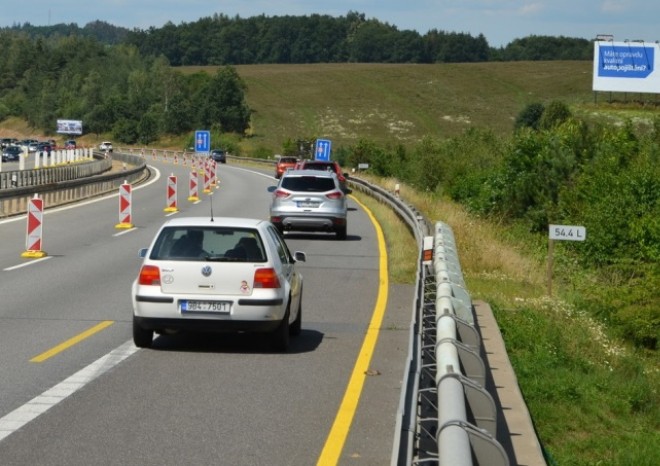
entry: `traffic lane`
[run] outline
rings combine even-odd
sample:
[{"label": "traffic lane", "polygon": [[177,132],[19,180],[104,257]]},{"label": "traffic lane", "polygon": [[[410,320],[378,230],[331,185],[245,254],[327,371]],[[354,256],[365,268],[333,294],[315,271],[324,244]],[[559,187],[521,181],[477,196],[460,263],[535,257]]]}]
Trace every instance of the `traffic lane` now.
[{"label": "traffic lane", "polygon": [[[379,278],[364,271],[376,269],[376,251],[371,254],[371,266],[364,249],[370,245],[332,240],[318,240],[317,247],[333,256],[346,249],[346,268],[323,268],[324,253],[310,263],[304,263],[303,332],[294,342],[290,354],[273,354],[256,341],[253,351],[250,344],[208,349],[208,344],[196,344],[198,338],[158,337],[156,350],[141,351],[107,374],[0,443],[0,456],[17,462],[40,464],[40,458],[48,458],[55,463],[80,464],[112,458],[115,464],[142,462],[148,464],[185,462],[216,463],[219,453],[226,464],[314,464],[340,402],[373,309],[375,290]],[[360,282],[347,272],[354,266],[362,270]],[[29,447],[39,441],[38,452]],[[325,296],[331,293],[335,298],[325,302]],[[69,419],[63,427],[62,418]]]},{"label": "traffic lane", "polygon": [[[44,212],[43,222],[43,247],[49,256],[42,260],[23,259],[19,256],[24,249],[25,216],[0,222],[3,257],[0,287],[2,302],[0,309],[0,343],[2,350],[0,365],[5,375],[0,382],[0,414],[5,414],[112,349],[130,337],[131,306],[129,289],[139,269],[138,249],[149,245],[157,228],[167,219],[163,211],[166,187],[161,177],[158,183],[134,189],[134,207],[141,217],[134,230],[122,231],[114,228],[118,218],[118,200],[116,196]],[[108,320],[122,323],[89,338],[96,346],[88,351],[89,342],[82,342],[56,356],[56,365],[49,361],[39,367],[30,361],[33,357],[70,339],[99,323]],[[209,209],[202,204],[183,204],[181,214],[196,215],[208,214]],[[217,208],[219,215],[234,207],[225,202]],[[264,186],[262,201],[266,201],[267,194]],[[208,196],[201,201],[210,202]]]},{"label": "traffic lane", "polygon": [[[25,216],[0,221],[1,250],[0,293],[2,300],[0,311],[0,365],[3,375],[0,380],[0,414],[4,415],[65,378],[130,338],[130,300],[127,294],[139,266],[137,248],[150,242],[154,234],[146,228],[120,233],[113,227],[117,223],[118,199],[112,197],[46,211],[43,218],[43,248],[49,255],[42,260],[26,259],[19,257],[25,248]],[[114,324],[59,354],[50,360],[35,364],[31,359],[108,319]],[[157,211],[158,224],[162,223],[162,188],[153,191],[152,211]],[[145,186],[136,191],[149,188]]]}]

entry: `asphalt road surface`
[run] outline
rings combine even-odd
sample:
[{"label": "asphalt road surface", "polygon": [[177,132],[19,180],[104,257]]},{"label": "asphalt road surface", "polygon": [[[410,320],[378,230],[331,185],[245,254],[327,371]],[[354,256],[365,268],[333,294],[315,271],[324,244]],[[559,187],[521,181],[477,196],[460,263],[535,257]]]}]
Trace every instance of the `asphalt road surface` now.
[{"label": "asphalt road surface", "polygon": [[[339,242],[332,234],[285,234],[290,249],[307,252],[307,262],[299,264],[304,277],[303,330],[287,354],[273,353],[259,336],[183,334],[157,337],[152,349],[138,349],[132,344],[130,286],[139,269],[138,249],[147,246],[167,215],[190,216],[206,215],[268,218],[269,186],[276,183],[269,172],[219,165],[219,184],[212,194],[201,194],[199,203],[188,202],[188,168],[154,161],[155,175],[149,184],[133,188],[132,229],[118,229],[118,196],[46,211],[43,217],[43,259],[26,259],[20,256],[26,247],[26,217],[0,220],[0,461],[1,465],[311,465],[316,464],[389,465],[406,355],[414,287],[388,284],[378,226],[354,197],[349,200],[348,240]],[[178,176],[178,213],[167,213],[167,174]]]}]

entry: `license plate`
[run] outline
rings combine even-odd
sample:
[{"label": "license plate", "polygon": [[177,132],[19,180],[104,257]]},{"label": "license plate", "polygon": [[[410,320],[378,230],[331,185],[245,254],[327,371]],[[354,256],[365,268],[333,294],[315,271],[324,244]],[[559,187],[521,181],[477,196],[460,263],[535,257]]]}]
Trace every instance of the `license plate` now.
[{"label": "license plate", "polygon": [[319,202],[307,201],[298,201],[297,204],[298,207],[309,208],[315,208],[319,207],[320,203]]},{"label": "license plate", "polygon": [[180,304],[181,312],[198,312],[221,313],[229,313],[231,308],[231,302],[221,301],[205,301],[189,300],[187,301],[181,301]]}]

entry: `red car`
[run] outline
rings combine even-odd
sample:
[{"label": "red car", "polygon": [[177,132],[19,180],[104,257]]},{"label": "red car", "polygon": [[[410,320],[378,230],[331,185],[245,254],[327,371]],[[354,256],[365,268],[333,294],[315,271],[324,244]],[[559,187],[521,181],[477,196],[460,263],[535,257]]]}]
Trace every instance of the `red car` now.
[{"label": "red car", "polygon": [[283,173],[289,169],[293,169],[296,165],[298,161],[296,157],[292,157],[284,156],[285,157],[280,157],[276,164],[275,171],[275,178],[280,179]]},{"label": "red car", "polygon": [[341,186],[342,191],[346,194],[350,194],[352,191],[347,185],[347,179],[349,176],[347,172],[343,172],[339,164],[335,161],[307,160],[303,160],[298,163],[295,168],[298,169],[307,169],[316,170],[331,171],[336,174]]}]

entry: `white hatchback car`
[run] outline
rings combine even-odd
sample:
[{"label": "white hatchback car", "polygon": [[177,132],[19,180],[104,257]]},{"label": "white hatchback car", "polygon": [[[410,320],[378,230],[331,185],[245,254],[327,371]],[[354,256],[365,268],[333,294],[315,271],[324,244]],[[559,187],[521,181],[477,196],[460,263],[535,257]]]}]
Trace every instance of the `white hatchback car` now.
[{"label": "white hatchback car", "polygon": [[271,223],[264,220],[239,218],[179,217],[168,221],[161,226],[149,248],[140,250],[139,255],[143,260],[139,274],[132,287],[133,319],[133,338],[137,347],[151,347],[154,332],[159,333],[180,330],[234,332],[260,332],[268,334],[274,349],[284,351],[289,347],[289,336],[301,333],[303,279],[295,263],[307,260],[304,252],[291,253],[281,235]]}]

